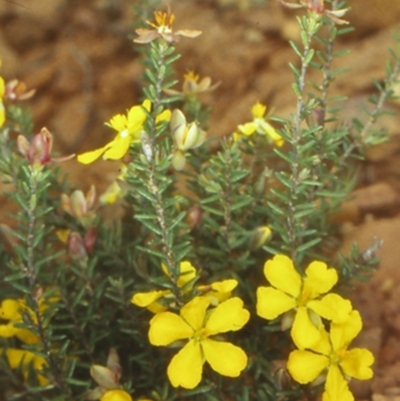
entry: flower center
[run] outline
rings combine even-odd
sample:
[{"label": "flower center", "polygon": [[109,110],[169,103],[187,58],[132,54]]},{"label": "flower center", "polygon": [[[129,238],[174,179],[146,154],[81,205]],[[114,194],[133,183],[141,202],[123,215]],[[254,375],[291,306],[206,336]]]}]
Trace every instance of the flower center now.
[{"label": "flower center", "polygon": [[207,334],[205,328],[201,328],[195,332],[193,336],[193,338],[196,342],[201,343],[206,337],[207,339]]},{"label": "flower center", "polygon": [[306,306],[311,297],[310,291],[308,291],[303,288],[297,300],[298,305],[301,306]]},{"label": "flower center", "polygon": [[129,132],[128,129],[124,129],[124,130],[120,132],[120,136],[123,138],[125,138],[129,136]]}]

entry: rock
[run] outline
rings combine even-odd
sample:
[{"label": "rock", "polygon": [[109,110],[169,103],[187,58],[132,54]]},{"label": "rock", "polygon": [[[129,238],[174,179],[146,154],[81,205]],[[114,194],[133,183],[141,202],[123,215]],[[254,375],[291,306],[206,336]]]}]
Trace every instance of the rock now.
[{"label": "rock", "polygon": [[361,214],[374,213],[388,213],[391,211],[395,211],[400,204],[400,197],[389,184],[382,182],[378,182],[366,187],[360,188],[352,192],[352,199]]}]

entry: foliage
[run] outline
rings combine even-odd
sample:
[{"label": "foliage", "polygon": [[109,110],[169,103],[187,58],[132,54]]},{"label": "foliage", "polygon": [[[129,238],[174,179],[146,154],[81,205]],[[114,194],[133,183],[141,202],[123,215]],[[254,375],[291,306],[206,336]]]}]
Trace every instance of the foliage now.
[{"label": "foliage", "polygon": [[[121,176],[99,197],[93,185],[86,194],[80,189],[71,188],[57,164],[76,155],[52,157],[52,135],[45,127],[34,136],[29,112],[17,103],[34,92],[18,93],[16,82],[6,83],[0,77],[0,170],[8,197],[18,210],[1,227],[0,372],[0,391],[7,400],[67,400],[96,399],[111,401],[138,399],[165,400],[286,400],[313,399],[324,392],[324,399],[352,400],[348,385],[350,377],[363,380],[371,378],[373,357],[369,350],[347,348],[362,326],[360,315],[340,293],[351,279],[363,280],[375,267],[379,240],[361,254],[355,246],[350,257],[333,258],[337,241],[332,218],[349,195],[356,179],[352,174],[352,160],[362,158],[365,149],[387,139],[387,133],[374,130],[372,125],[383,112],[384,101],[393,96],[392,86],[399,80],[400,52],[391,50],[385,83],[376,83],[378,93],[369,100],[375,106],[364,121],[355,118],[351,125],[339,121],[338,112],[344,99],[330,97],[330,85],[342,71],[333,69],[335,58],[344,54],[333,51],[336,38],[350,31],[343,17],[348,9],[339,1],[306,0],[283,5],[306,9],[298,19],[301,43],[290,43],[300,62],[290,65],[294,75],[295,112],[288,118],[266,117],[266,107],[258,102],[252,109],[252,120],[239,125],[233,134],[212,147],[206,137],[208,110],[201,104],[201,94],[219,86],[191,72],[185,75],[181,91],[174,89],[174,64],[179,57],[175,47],[178,40],[194,40],[201,32],[192,30],[173,31],[174,14],[156,11],[154,21],[138,22],[134,42],[142,48],[145,81],[143,102],[111,118],[107,125],[117,132],[115,138],[104,146],[77,156],[77,162],[89,164],[100,158],[121,162]],[[102,220],[102,209],[117,201],[124,207],[124,217],[107,224]],[[310,69],[320,71],[320,81],[306,82]],[[150,15],[145,2],[140,2],[140,15]],[[394,36],[400,49],[400,36]]]}]

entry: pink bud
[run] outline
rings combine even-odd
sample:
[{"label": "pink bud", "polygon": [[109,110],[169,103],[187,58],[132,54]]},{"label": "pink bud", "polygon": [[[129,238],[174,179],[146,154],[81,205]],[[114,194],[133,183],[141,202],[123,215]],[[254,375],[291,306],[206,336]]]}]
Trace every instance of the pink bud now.
[{"label": "pink bud", "polygon": [[318,14],[323,14],[324,12],[324,0],[307,0],[307,7],[309,10]]},{"label": "pink bud", "polygon": [[53,137],[51,133],[44,126],[39,133],[35,135],[30,143],[23,135],[19,135],[17,139],[17,145],[18,149],[23,156],[26,157],[29,163],[33,167],[40,167],[51,162],[59,162],[71,159],[75,155],[71,155],[58,158],[52,158],[51,153],[53,145]]},{"label": "pink bud", "polygon": [[69,234],[68,241],[68,254],[71,258],[72,260],[77,261],[81,261],[86,260],[88,256],[86,248],[84,241],[81,236],[78,232],[72,232]]},{"label": "pink bud", "polygon": [[97,238],[97,231],[95,227],[92,227],[88,229],[83,239],[84,245],[87,252],[90,253],[92,250],[96,242]]}]

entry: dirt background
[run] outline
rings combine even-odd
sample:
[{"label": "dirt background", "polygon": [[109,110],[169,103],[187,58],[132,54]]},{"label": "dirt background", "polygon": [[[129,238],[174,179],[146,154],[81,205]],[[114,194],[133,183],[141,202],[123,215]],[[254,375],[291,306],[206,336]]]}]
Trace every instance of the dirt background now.
[{"label": "dirt background", "polygon": [[[2,62],[1,74],[7,79],[17,77],[38,90],[29,104],[33,111],[36,131],[45,125],[54,134],[57,148],[62,154],[90,149],[106,143],[113,135],[103,123],[115,114],[124,112],[141,97],[140,66],[131,40],[134,0],[0,0],[0,55]],[[250,106],[259,100],[274,108],[274,114],[287,116],[295,109],[295,98],[290,88],[293,78],[287,62],[297,60],[287,43],[288,39],[297,40],[296,12],[285,9],[275,0],[169,0],[170,5],[177,17],[175,28],[201,29],[204,33],[195,40],[184,39],[176,46],[183,57],[177,64],[180,76],[189,69],[223,83],[206,101],[213,107],[209,135],[220,136],[232,133],[237,124],[248,121]],[[376,356],[375,377],[371,382],[353,383],[357,399],[371,399],[375,401],[400,400],[400,161],[400,125],[398,116],[388,116],[378,123],[389,129],[391,141],[370,151],[360,173],[360,188],[355,193],[354,199],[346,205],[343,217],[343,251],[347,252],[355,240],[362,250],[369,246],[375,236],[385,240],[378,254],[381,258],[380,268],[368,283],[358,286],[354,301],[364,317],[364,328],[359,343],[371,349]],[[383,79],[388,47],[395,45],[391,32],[400,22],[400,1],[386,0],[348,0],[352,9],[346,17],[356,29],[338,43],[337,48],[350,48],[352,53],[336,61],[335,67],[350,67],[349,74],[339,77],[333,87],[333,93],[345,95],[349,98],[343,113],[345,121],[355,115],[362,116],[357,106],[374,90],[371,78]],[[115,177],[118,165],[99,161],[88,170],[71,160],[65,167],[71,171],[71,180],[86,189],[93,181],[100,191],[108,186]],[[400,104],[392,101],[389,108],[399,112]]]}]

